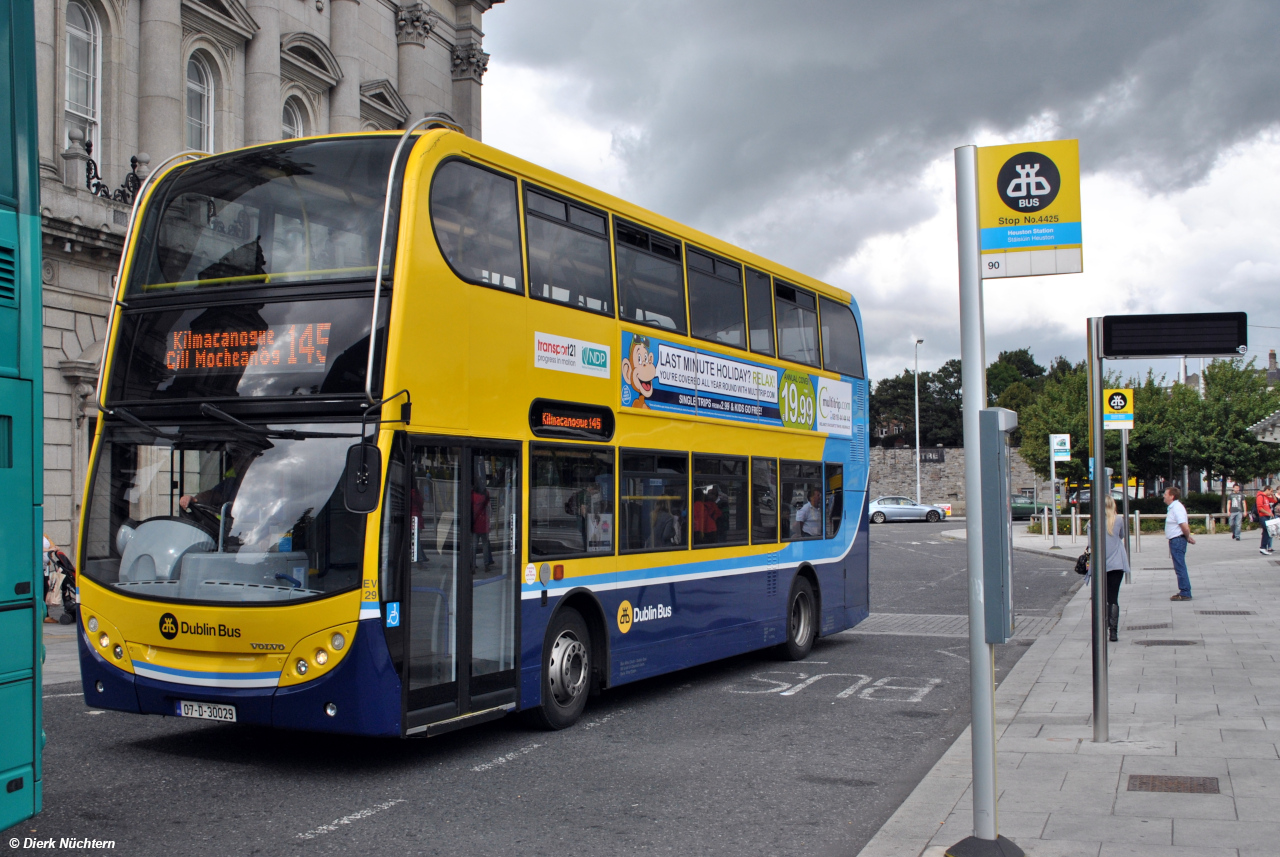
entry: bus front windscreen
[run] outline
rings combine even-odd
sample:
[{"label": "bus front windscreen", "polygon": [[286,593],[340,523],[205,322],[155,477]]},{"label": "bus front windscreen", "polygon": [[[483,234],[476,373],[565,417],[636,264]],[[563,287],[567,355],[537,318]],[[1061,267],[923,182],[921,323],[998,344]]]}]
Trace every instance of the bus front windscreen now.
[{"label": "bus front windscreen", "polygon": [[178,601],[207,602],[274,603],[319,597],[359,587],[366,516],[347,511],[342,487],[346,448],[359,439],[358,424],[272,426],[261,433],[219,426],[152,426],[152,431],[136,428],[111,428],[104,437],[96,463],[85,526],[83,573],[96,582],[128,594]]},{"label": "bus front windscreen", "polygon": [[140,236],[129,279],[127,294],[155,294],[187,289],[372,278],[377,261],[388,172],[397,138],[372,136],[291,142],[202,160],[178,168],[150,195],[139,231]]}]

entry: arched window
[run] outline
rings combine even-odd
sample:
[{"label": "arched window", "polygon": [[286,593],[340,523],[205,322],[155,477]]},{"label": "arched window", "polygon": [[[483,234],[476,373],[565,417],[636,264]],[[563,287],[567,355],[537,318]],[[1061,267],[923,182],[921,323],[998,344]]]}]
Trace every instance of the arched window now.
[{"label": "arched window", "polygon": [[306,136],[307,132],[303,117],[303,111],[298,104],[296,98],[290,97],[284,102],[282,114],[282,136],[286,139]]},{"label": "arched window", "polygon": [[95,157],[100,159],[99,144],[99,98],[101,67],[101,31],[96,16],[88,6],[78,0],[71,0],[67,6],[65,128],[64,145],[70,146],[72,129],[78,129],[85,139],[93,144]]},{"label": "arched window", "polygon": [[196,55],[192,55],[187,63],[186,82],[187,148],[195,150],[213,152],[213,122],[214,96],[213,77],[204,61]]}]

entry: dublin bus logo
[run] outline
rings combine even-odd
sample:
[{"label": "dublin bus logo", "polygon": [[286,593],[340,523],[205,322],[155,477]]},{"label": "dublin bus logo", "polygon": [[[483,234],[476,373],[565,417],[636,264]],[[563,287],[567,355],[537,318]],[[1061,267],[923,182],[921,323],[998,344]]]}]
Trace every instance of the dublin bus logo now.
[{"label": "dublin bus logo", "polygon": [[178,623],[175,616],[170,613],[165,613],[160,617],[159,624],[159,629],[161,634],[165,639],[170,640],[174,639],[178,633]]}]

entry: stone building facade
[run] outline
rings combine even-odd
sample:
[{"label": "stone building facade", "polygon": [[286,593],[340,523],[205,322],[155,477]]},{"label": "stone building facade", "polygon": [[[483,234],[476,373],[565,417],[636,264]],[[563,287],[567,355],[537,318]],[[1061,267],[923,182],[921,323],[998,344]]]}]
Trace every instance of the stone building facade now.
[{"label": "stone building facade", "polygon": [[[965,449],[961,448],[922,449],[922,452],[943,458],[941,462],[921,461],[921,501],[925,503],[951,504],[953,515],[963,515],[965,508]],[[885,495],[915,497],[915,450],[910,448],[870,447],[868,495],[873,499]],[[1039,494],[1043,503],[1048,496],[1049,488],[1047,480],[1040,480],[1015,450],[1011,450],[1012,473],[1010,487],[1013,494]]]},{"label": "stone building facade", "polygon": [[78,517],[97,411],[96,388],[110,303],[134,191],[148,168],[187,148],[216,152],[293,136],[397,128],[428,114],[445,112],[472,137],[481,136],[481,82],[490,56],[483,50],[482,16],[497,0],[134,0],[35,0],[43,245],[45,444],[45,531],[58,545],[69,549]]}]

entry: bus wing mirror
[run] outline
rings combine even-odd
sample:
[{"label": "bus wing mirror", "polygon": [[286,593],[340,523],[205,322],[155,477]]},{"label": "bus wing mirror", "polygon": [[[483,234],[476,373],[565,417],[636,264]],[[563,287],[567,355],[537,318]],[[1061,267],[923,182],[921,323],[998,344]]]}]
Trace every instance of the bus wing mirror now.
[{"label": "bus wing mirror", "polygon": [[348,448],[344,476],[344,498],[346,509],[351,513],[364,514],[372,512],[377,508],[381,492],[381,454],[375,443],[359,443]]}]

